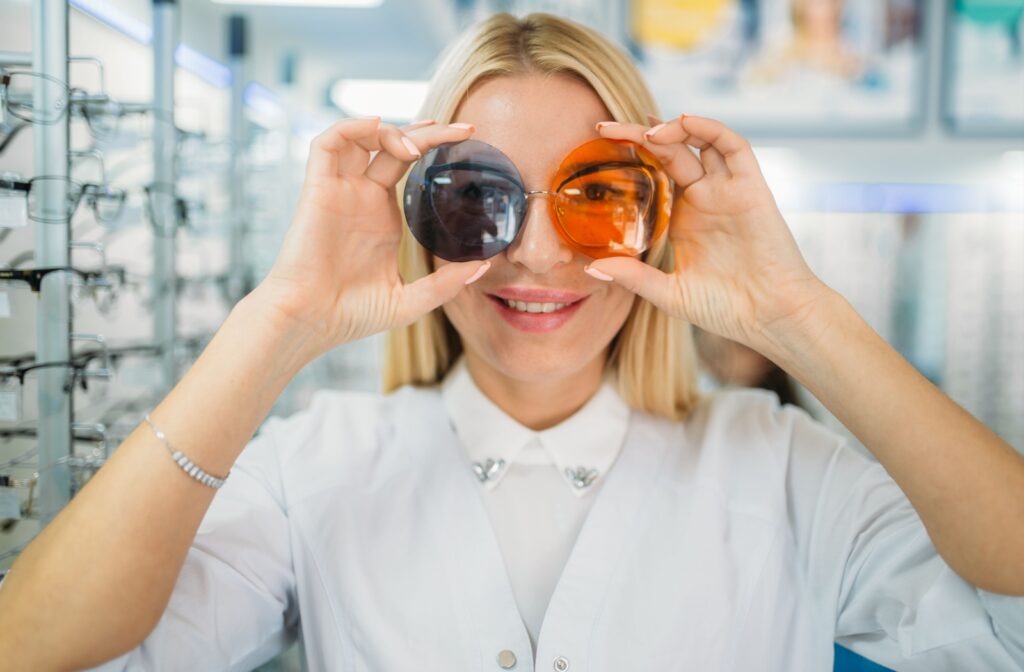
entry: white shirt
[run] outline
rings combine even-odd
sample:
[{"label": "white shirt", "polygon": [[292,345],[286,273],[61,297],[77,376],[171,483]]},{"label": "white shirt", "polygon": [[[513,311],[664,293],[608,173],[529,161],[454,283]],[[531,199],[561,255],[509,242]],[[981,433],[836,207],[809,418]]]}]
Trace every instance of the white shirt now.
[{"label": "white shirt", "polygon": [[535,649],[546,607],[597,491],[622,448],[629,420],[629,408],[614,389],[614,379],[609,374],[593,397],[567,420],[545,431],[533,431],[511,418],[480,391],[467,369],[464,356],[456,362],[441,386],[445,406],[470,464],[477,463],[483,501],[504,559],[515,598]]},{"label": "white shirt", "polygon": [[286,419],[272,418],[245,450],[203,520],[161,621],[140,647],[102,668],[106,670],[247,670],[282,649],[299,625],[310,670],[501,670],[499,660],[518,672],[567,668],[572,672],[619,672],[623,670],[824,671],[833,667],[833,640],[898,671],[1013,671],[1024,667],[1024,599],[984,594],[959,579],[937,555],[912,507],[884,470],[793,406],[779,407],[775,395],[758,390],[725,390],[711,394],[685,422],[673,422],[632,410],[621,450],[593,498],[543,616],[534,656],[517,600],[530,591],[512,585],[481,489],[436,388],[405,387],[388,396],[342,392],[319,392],[308,409]]}]

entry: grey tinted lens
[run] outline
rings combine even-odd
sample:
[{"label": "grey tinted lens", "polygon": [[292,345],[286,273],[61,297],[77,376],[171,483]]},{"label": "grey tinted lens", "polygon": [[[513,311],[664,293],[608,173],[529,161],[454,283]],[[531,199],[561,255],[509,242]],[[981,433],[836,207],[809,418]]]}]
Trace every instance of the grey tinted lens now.
[{"label": "grey tinted lens", "polygon": [[447,260],[458,261],[489,258],[501,252],[513,241],[521,228],[526,202],[524,190],[514,164],[495,147],[479,141],[467,140],[461,142],[442,145],[428,152],[412,169],[407,180],[404,197],[406,219],[411,231],[418,241],[434,254]]}]

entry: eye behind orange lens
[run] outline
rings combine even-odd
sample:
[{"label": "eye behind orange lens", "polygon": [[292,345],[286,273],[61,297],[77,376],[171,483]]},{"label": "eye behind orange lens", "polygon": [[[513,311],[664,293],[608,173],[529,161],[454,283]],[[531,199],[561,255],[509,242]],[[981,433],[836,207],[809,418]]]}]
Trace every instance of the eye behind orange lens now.
[{"label": "eye behind orange lens", "polygon": [[555,176],[552,187],[559,195],[550,200],[550,207],[560,235],[570,247],[591,258],[614,256],[638,256],[648,249],[667,227],[671,205],[671,183],[657,158],[643,147],[630,141],[600,138],[582,144],[566,157]]}]

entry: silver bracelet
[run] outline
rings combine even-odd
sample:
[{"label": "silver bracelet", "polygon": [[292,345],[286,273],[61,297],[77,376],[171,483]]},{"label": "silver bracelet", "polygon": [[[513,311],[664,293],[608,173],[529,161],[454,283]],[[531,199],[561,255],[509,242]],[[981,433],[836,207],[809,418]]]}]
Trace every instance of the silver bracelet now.
[{"label": "silver bracelet", "polygon": [[172,458],[188,475],[207,486],[216,489],[218,489],[224,485],[227,475],[223,478],[218,478],[208,473],[195,464],[183,453],[172,446],[163,431],[156,427],[147,413],[144,417],[145,422],[150,426],[156,436],[164,445],[168,450]]}]

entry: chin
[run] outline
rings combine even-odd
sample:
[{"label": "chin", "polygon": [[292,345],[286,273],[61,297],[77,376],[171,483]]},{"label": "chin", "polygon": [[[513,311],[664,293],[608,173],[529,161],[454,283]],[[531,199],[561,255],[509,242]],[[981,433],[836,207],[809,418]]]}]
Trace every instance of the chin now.
[{"label": "chin", "polygon": [[524,382],[540,382],[563,379],[571,376],[581,370],[595,358],[602,354],[607,345],[592,352],[583,352],[560,346],[550,341],[546,344],[542,343],[507,342],[491,343],[484,349],[477,349],[464,341],[464,348],[468,350],[472,348],[474,354],[506,377]]},{"label": "chin", "polygon": [[504,378],[531,383],[559,380],[571,377],[593,363],[595,359],[605,356],[609,345],[618,329],[604,335],[599,328],[581,326],[561,333],[540,335],[511,333],[502,325],[495,323],[487,325],[480,320],[463,320],[464,315],[445,310],[459,335],[465,352]]}]

